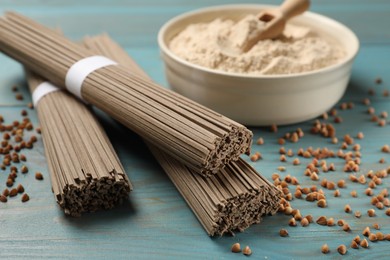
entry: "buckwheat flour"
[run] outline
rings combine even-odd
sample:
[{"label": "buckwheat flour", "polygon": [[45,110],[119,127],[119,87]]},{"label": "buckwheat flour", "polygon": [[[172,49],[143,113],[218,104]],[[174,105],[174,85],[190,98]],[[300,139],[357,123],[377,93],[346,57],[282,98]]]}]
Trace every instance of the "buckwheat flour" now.
[{"label": "buckwheat flour", "polygon": [[189,62],[213,69],[231,72],[249,74],[287,74],[305,72],[315,70],[332,65],[337,63],[346,55],[344,50],[335,42],[329,39],[325,39],[307,28],[289,25],[286,28],[282,36],[274,40],[263,40],[258,42],[251,50],[246,53],[240,53],[240,47],[248,36],[256,31],[261,29],[264,24],[253,15],[249,15],[238,22],[230,20],[225,20],[217,19],[209,23],[201,23],[189,25],[186,29],[179,33],[170,43],[169,47],[175,54]]}]

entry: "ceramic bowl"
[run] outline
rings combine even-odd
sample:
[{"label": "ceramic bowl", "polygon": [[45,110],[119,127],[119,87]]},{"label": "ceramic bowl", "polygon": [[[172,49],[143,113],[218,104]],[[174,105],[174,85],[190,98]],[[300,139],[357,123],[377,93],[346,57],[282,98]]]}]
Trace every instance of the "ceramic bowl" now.
[{"label": "ceramic bowl", "polygon": [[313,71],[301,73],[281,75],[251,75],[232,73],[211,69],[191,63],[175,55],[168,47],[171,39],[192,23],[209,22],[219,17],[237,20],[246,14],[256,13],[265,8],[274,7],[265,5],[225,5],[206,8],[179,15],[167,22],[160,30],[158,36],[158,41],[165,67],[165,71],[167,80],[173,90],[230,118],[246,125],[261,126],[275,124],[280,125],[296,123],[314,118],[327,111],[339,101],[345,92],[350,78],[353,62],[359,48],[359,42],[355,34],[345,26],[336,21],[324,16],[310,12],[306,12],[302,15],[291,19],[292,24],[308,26],[320,34],[335,40],[345,49],[346,55],[341,62],[334,65]]}]

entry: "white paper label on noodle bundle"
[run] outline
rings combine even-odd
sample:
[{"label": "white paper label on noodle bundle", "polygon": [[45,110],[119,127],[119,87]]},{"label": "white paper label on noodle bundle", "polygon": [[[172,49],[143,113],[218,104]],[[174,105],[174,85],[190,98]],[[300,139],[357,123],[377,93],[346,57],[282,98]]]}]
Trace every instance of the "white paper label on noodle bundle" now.
[{"label": "white paper label on noodle bundle", "polygon": [[41,98],[52,92],[60,90],[60,89],[51,83],[49,82],[42,82],[42,83],[38,85],[38,86],[34,91],[32,95],[32,98],[34,107],[36,107]]},{"label": "white paper label on noodle bundle", "polygon": [[111,65],[116,65],[117,63],[103,56],[92,56],[80,60],[71,66],[66,75],[65,81],[66,89],[73,94],[82,99],[81,90],[82,84],[89,74],[100,68],[105,67]]}]

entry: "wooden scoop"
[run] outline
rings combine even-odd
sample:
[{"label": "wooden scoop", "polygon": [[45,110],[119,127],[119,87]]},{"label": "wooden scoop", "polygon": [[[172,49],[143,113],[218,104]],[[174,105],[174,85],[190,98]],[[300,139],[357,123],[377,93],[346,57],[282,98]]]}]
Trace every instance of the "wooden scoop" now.
[{"label": "wooden scoop", "polygon": [[263,30],[259,30],[256,34],[250,36],[245,43],[241,47],[242,52],[246,52],[250,50],[258,41],[266,39],[271,39],[276,37],[283,33],[287,21],[293,17],[303,13],[309,8],[310,4],[310,0],[285,0],[282,5],[277,8],[269,10],[265,10],[258,14],[257,16],[260,21],[265,22],[265,26]]}]

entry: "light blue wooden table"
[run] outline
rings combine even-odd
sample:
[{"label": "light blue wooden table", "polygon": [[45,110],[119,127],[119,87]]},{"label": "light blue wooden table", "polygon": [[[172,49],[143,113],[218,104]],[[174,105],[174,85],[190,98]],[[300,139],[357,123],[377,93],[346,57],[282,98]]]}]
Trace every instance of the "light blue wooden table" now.
[{"label": "light blue wooden table", "polygon": [[[34,149],[26,153],[31,172],[17,179],[24,185],[32,200],[22,205],[19,199],[11,199],[5,204],[0,204],[0,258],[58,258],[151,259],[156,258],[179,259],[190,258],[235,259],[244,258],[243,254],[232,254],[229,247],[235,242],[250,246],[253,251],[252,259],[311,259],[315,257],[332,258],[342,258],[334,248],[343,243],[349,246],[351,239],[367,225],[377,222],[382,225],[382,233],[390,233],[390,218],[378,209],[376,218],[368,218],[365,213],[370,206],[369,199],[360,192],[357,198],[350,198],[350,190],[362,190],[360,185],[347,182],[347,188],[342,190],[342,197],[336,199],[327,191],[329,207],[324,209],[302,200],[293,200],[293,206],[300,208],[303,214],[312,214],[316,218],[322,215],[333,216],[336,220],[342,218],[348,221],[352,229],[350,233],[342,232],[339,227],[325,227],[313,224],[307,228],[287,226],[288,217],[283,215],[265,218],[262,224],[256,225],[233,237],[209,238],[189,208],[138,137],[106,117],[101,118],[135,188],[131,195],[131,204],[109,211],[85,215],[80,218],[67,218],[57,206],[50,189],[50,183],[41,139]],[[33,0],[0,0],[0,11],[15,10],[53,27],[58,26],[72,39],[79,39],[86,34],[96,34],[107,30],[159,84],[167,86],[155,37],[160,26],[170,18],[183,12],[210,5],[242,2],[229,0],[149,0],[55,1]],[[377,163],[382,156],[390,163],[390,155],[381,153],[380,148],[385,143],[390,144],[390,124],[382,128],[371,122],[365,106],[361,102],[371,87],[378,93],[370,98],[376,111],[390,111],[390,98],[381,96],[384,90],[390,90],[390,2],[386,0],[319,0],[312,3],[312,11],[326,15],[346,24],[357,34],[361,42],[361,49],[355,64],[350,85],[342,101],[355,103],[355,109],[339,112],[344,122],[336,126],[339,139],[347,133],[355,135],[361,130],[366,136],[360,142],[363,154],[361,172],[365,173],[370,169],[380,169],[390,165]],[[266,143],[262,146],[254,145],[253,150],[262,152],[264,159],[251,164],[265,176],[270,177],[280,164],[279,160],[277,140],[284,133],[300,127],[308,134],[297,144],[287,143],[286,147],[295,151],[300,147],[327,147],[337,151],[340,145],[331,144],[329,140],[307,133],[311,126],[311,121],[299,124],[279,128],[279,133],[271,133],[266,129],[252,128],[256,137],[263,136]],[[21,65],[0,54],[0,112],[8,122],[20,117],[20,112],[30,100],[28,91],[24,81]],[[370,249],[349,249],[345,258],[388,259],[390,254],[390,242],[370,243]],[[292,166],[291,160],[286,164],[287,172],[297,176],[304,186],[316,183],[303,176],[306,159],[300,166]],[[347,174],[341,171],[343,163],[341,159],[333,159],[338,171],[326,174],[327,179],[336,181],[341,178],[347,179]],[[364,212],[360,220],[343,212],[345,203],[351,204],[352,208]],[[18,85],[26,98],[21,102],[15,100],[11,87],[14,83]],[[327,242],[332,252],[327,256],[320,254],[320,246]],[[288,228],[291,237],[282,238],[277,234],[281,228]],[[4,189],[7,172],[0,171],[0,189]],[[40,182],[34,179],[34,171],[41,171],[46,179]],[[246,1],[254,3],[280,4],[280,1]],[[377,86],[374,82],[377,76],[383,77],[383,84]],[[377,191],[390,185],[389,179],[385,179]],[[29,111],[30,118],[37,124],[35,111]]]}]

